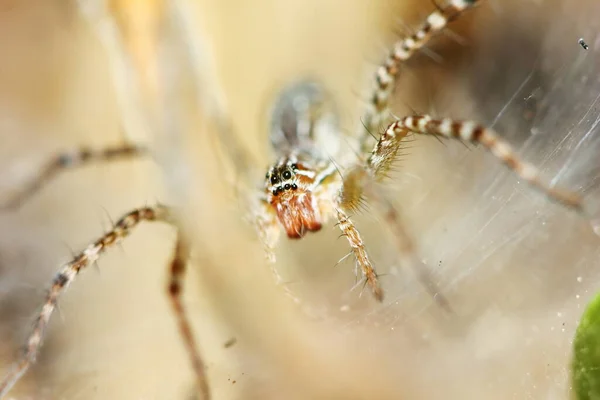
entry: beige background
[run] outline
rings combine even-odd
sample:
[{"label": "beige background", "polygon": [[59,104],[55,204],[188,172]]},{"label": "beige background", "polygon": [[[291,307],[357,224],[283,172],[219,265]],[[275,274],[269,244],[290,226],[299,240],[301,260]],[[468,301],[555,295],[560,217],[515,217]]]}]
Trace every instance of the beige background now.
[{"label": "beige background", "polygon": [[[457,313],[446,317],[408,271],[397,270],[392,242],[371,212],[357,217],[388,295],[381,306],[356,288],[352,262],[332,268],[348,249],[332,225],[300,242],[281,242],[278,266],[309,311],[299,310],[274,286],[257,241],[225,179],[226,161],[192,102],[194,94],[191,74],[180,74],[186,117],[179,141],[168,142],[158,154],[179,156],[184,175],[170,158],[158,165],[151,160],[118,162],[65,173],[16,212],[0,213],[0,358],[4,369],[22,344],[51,277],[61,263],[110,226],[110,220],[135,207],[161,200],[182,203],[197,246],[185,296],[209,369],[209,378],[217,399],[435,399],[568,398],[570,342],[583,307],[598,287],[599,243],[590,223],[550,203],[505,171],[492,156],[475,147],[423,138],[411,142],[391,185],[423,256]],[[437,55],[419,54],[403,71],[395,113],[424,112],[491,123],[531,161],[543,167],[549,179],[559,177],[559,184],[583,192],[593,219],[598,211],[598,147],[600,32],[595,1],[550,1],[489,1],[452,26],[460,36],[441,36],[430,47]],[[308,74],[323,79],[339,104],[344,132],[352,132],[358,122],[358,106],[372,70],[396,34],[416,25],[434,6],[384,1],[204,1],[194,4],[198,27],[212,48],[218,78],[223,89],[239,140],[260,162],[253,173],[258,187],[271,158],[266,129],[265,109],[281,85]],[[20,399],[185,399],[192,390],[192,375],[165,298],[166,267],[175,235],[169,227],[147,224],[99,262],[100,271],[85,271],[62,300],[38,363],[11,394]],[[55,151],[80,145],[101,146],[122,141],[117,103],[106,56],[93,31],[70,1],[0,2],[0,195],[8,195]],[[576,42],[582,35],[591,47],[586,53]],[[227,350],[223,345],[233,337],[237,343]]]}]

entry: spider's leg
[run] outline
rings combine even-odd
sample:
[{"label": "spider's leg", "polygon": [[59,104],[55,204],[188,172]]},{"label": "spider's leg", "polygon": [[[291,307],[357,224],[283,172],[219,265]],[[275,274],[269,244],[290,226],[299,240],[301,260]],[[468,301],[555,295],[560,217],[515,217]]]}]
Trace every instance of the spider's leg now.
[{"label": "spider's leg", "polygon": [[365,195],[376,203],[394,236],[400,258],[400,264],[414,270],[421,283],[441,307],[448,311],[451,311],[449,304],[445,298],[441,295],[437,287],[431,278],[425,265],[420,261],[412,239],[405,228],[400,215],[386,195],[376,184],[385,178],[400,149],[402,141],[410,131],[406,129],[391,130],[387,129],[381,136],[372,151],[364,166],[357,165],[344,174],[344,180],[339,199],[340,204],[346,209],[354,210],[358,209]]},{"label": "spider's leg", "polygon": [[378,132],[380,125],[388,116],[389,99],[394,89],[399,72],[400,65],[411,57],[420,49],[436,34],[445,28],[449,21],[459,16],[462,12],[476,4],[479,0],[450,0],[444,5],[439,7],[428,16],[420,27],[411,35],[396,42],[387,58],[377,71],[375,77],[375,82],[368,106],[362,119],[364,126],[360,133],[361,148],[365,152],[370,150],[369,132]]},{"label": "spider's leg", "polygon": [[400,264],[413,270],[422,284],[438,304],[442,308],[448,312],[452,311],[448,301],[441,294],[437,286],[433,281],[427,268],[419,259],[414,243],[404,226],[399,212],[381,189],[375,183],[383,178],[395,157],[400,145],[401,140],[407,132],[402,132],[396,135],[383,134],[367,162],[366,167],[357,165],[344,174],[344,182],[339,198],[340,204],[343,208],[357,210],[365,195],[370,198],[378,207],[394,236],[399,255]]},{"label": "spider's leg", "polygon": [[433,280],[430,272],[427,266],[419,259],[414,242],[408,233],[402,220],[400,212],[394,207],[392,203],[383,192],[374,186],[370,186],[373,190],[368,191],[369,198],[373,200],[378,205],[386,223],[392,232],[400,257],[400,265],[407,266],[412,269],[423,286],[441,308],[448,312],[453,312],[449,302],[441,293],[438,287]]},{"label": "spider's leg", "polygon": [[275,214],[266,200],[260,199],[253,208],[251,217],[263,246],[265,252],[265,256],[267,260],[272,266],[274,276],[278,284],[282,282],[282,278],[274,268],[274,265],[276,261],[275,249],[280,237],[280,228]]},{"label": "spider's leg", "polygon": [[261,199],[257,205],[253,207],[251,219],[262,243],[266,259],[270,266],[271,271],[277,285],[283,288],[284,292],[297,304],[301,304],[301,300],[293,294],[284,281],[277,268],[276,263],[275,249],[279,239],[281,230],[276,217],[269,204],[265,200]]},{"label": "spider's leg", "polygon": [[518,156],[509,144],[500,138],[496,132],[472,121],[460,121],[449,119],[434,119],[426,115],[418,115],[404,118],[394,122],[387,128],[386,134],[400,133],[404,134],[407,130],[417,134],[425,134],[451,138],[457,138],[462,140],[480,143],[520,177],[534,187],[540,190],[550,198],[562,204],[579,212],[583,211],[582,198],[578,194],[552,187],[550,183],[542,178],[540,172],[534,165],[520,160]]},{"label": "spider's leg", "polygon": [[359,176],[355,174],[349,173],[344,176],[343,186],[336,201],[335,212],[338,222],[338,226],[348,241],[357,262],[376,300],[383,301],[383,290],[379,284],[377,275],[373,266],[369,258],[363,241],[358,230],[348,215],[344,210],[351,210],[356,209],[343,200],[358,193],[359,199],[355,204],[359,204],[362,195],[353,190],[358,189],[362,182],[358,182]]},{"label": "spider's leg", "polygon": [[170,266],[169,276],[168,291],[169,298],[178,323],[179,329],[192,363],[196,375],[199,391],[202,395],[202,399],[206,400],[210,399],[210,393],[205,372],[205,366],[197,346],[189,320],[182,301],[182,297],[183,281],[186,270],[186,265],[189,260],[190,250],[189,244],[185,239],[181,230],[179,230],[176,245]]},{"label": "spider's leg", "polygon": [[381,302],[384,296],[383,291],[378,281],[378,278],[373,266],[369,258],[363,241],[358,230],[348,215],[341,208],[336,207],[335,211],[338,222],[338,226],[348,241],[358,264],[376,300]]},{"label": "spider's leg", "polygon": [[118,220],[113,229],[91,244],[68,263],[64,265],[54,278],[46,299],[34,323],[33,328],[28,337],[23,356],[0,382],[0,399],[4,396],[29,368],[34,363],[44,338],[46,329],[57,304],[58,299],[74,280],[78,273],[99,259],[104,252],[120,243],[141,221],[161,221],[173,224],[173,219],[169,208],[159,205],[152,207],[145,207],[131,211]]},{"label": "spider's leg", "polygon": [[148,154],[148,150],[144,147],[136,145],[126,144],[98,149],[80,148],[57,154],[48,161],[33,178],[11,196],[7,201],[0,205],[0,209],[15,209],[19,207],[31,197],[37,193],[45,184],[49,182],[62,172],[68,170],[84,166],[96,162],[108,162],[119,159],[143,157]]}]

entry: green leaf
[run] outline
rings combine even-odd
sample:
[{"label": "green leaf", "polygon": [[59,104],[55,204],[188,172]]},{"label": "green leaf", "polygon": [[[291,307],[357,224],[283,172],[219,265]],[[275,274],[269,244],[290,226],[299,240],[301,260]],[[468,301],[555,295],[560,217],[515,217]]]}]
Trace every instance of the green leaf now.
[{"label": "green leaf", "polygon": [[576,332],[574,343],[574,356],[572,366],[572,379],[576,397],[577,400],[600,400],[600,293],[589,304],[582,317]]}]

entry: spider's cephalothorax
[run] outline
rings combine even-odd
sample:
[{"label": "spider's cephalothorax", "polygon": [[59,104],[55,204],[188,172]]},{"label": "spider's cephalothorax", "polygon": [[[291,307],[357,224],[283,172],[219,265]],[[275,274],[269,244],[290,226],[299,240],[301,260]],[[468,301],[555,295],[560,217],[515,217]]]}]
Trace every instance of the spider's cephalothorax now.
[{"label": "spider's cephalothorax", "polygon": [[335,128],[335,113],[326,107],[331,104],[319,86],[311,82],[300,82],[283,91],[272,112],[272,121],[271,142],[275,151],[280,157],[267,171],[265,183],[266,202],[272,206],[280,223],[284,228],[288,237],[297,239],[303,237],[306,233],[320,230],[329,213],[331,197],[327,195],[327,188],[334,178],[335,169],[333,164],[322,156],[317,144]]},{"label": "spider's cephalothorax", "polygon": [[327,195],[328,190],[335,179],[335,168],[332,163],[323,161],[319,162],[312,162],[307,159],[303,159],[302,154],[290,153],[289,155],[281,157],[269,170],[266,176],[265,188],[267,200],[276,212],[278,220],[284,228],[288,237],[296,239],[304,236],[306,232],[314,232],[320,230],[326,220],[331,209],[330,204],[330,199]]},{"label": "spider's cephalothorax", "polygon": [[311,167],[298,163],[294,156],[290,156],[282,159],[270,169],[267,175],[266,187],[269,204],[272,205],[289,238],[300,238],[308,231],[319,231],[322,226],[322,219],[317,200],[312,192],[316,179],[316,172]]},{"label": "spider's cephalothorax", "polygon": [[[376,298],[381,302],[383,293],[361,237],[348,214],[347,194],[344,189],[348,186],[338,168],[331,158],[339,155],[340,134],[332,101],[317,83],[303,81],[293,85],[282,91],[272,111],[271,130],[271,143],[278,159],[269,169],[266,175],[261,211],[257,216],[257,225],[267,251],[268,259],[274,261],[273,249],[277,241],[279,225],[283,227],[288,237],[295,239],[303,237],[307,232],[320,230],[323,224],[330,219],[336,219],[340,229],[349,242],[358,265]],[[360,190],[354,192],[361,198]],[[350,186],[356,186],[354,180]]]}]

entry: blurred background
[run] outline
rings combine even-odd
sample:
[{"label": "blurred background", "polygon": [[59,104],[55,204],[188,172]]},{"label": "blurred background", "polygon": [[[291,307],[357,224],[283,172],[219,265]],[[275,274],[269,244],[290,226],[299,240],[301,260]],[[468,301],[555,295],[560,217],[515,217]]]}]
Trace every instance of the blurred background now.
[{"label": "blurred background", "polygon": [[[0,369],[4,371],[17,357],[55,271],[129,210],[159,201],[177,205],[195,244],[184,296],[205,359],[215,399],[569,399],[569,367],[573,332],[587,302],[600,287],[600,201],[599,196],[600,106],[600,4],[592,0],[490,0],[466,14],[403,67],[392,110],[396,114],[429,113],[436,116],[474,119],[494,128],[556,184],[585,195],[587,217],[581,217],[545,199],[506,170],[494,157],[476,146],[422,137],[410,142],[389,185],[423,259],[456,313],[444,314],[411,273],[400,268],[393,242],[372,208],[355,217],[387,294],[381,305],[358,286],[351,260],[334,267],[349,249],[332,223],[301,241],[282,240],[277,252],[279,271],[303,304],[298,308],[275,285],[252,227],[244,219],[249,202],[235,193],[247,187],[259,189],[273,155],[268,139],[268,109],[283,85],[310,76],[322,81],[335,99],[343,134],[355,133],[373,73],[394,40],[417,26],[436,5],[417,1],[258,0],[251,2],[206,0],[177,2],[179,14],[163,10],[160,2],[108,2],[103,15],[101,1],[6,1],[0,1],[0,199],[8,197],[55,153],[80,146],[100,147],[130,141],[150,144],[153,157],[95,165],[63,173],[18,210],[0,212]],[[16,399],[192,399],[194,378],[166,298],[167,267],[175,238],[172,227],[147,223],[78,278],[60,302],[37,363],[9,395]],[[107,20],[118,23],[132,68],[129,81],[139,77],[140,87],[137,99],[118,72],[123,70],[106,36]],[[239,145],[253,162],[247,178],[234,170],[230,152]],[[214,111],[228,113],[233,126],[219,147]],[[151,65],[157,55],[168,73],[159,77],[135,67]],[[189,56],[202,45],[205,64],[199,77]],[[158,23],[148,33],[131,22],[154,19]],[[138,121],[128,102],[139,101]],[[577,44],[584,37],[588,51]]]}]

